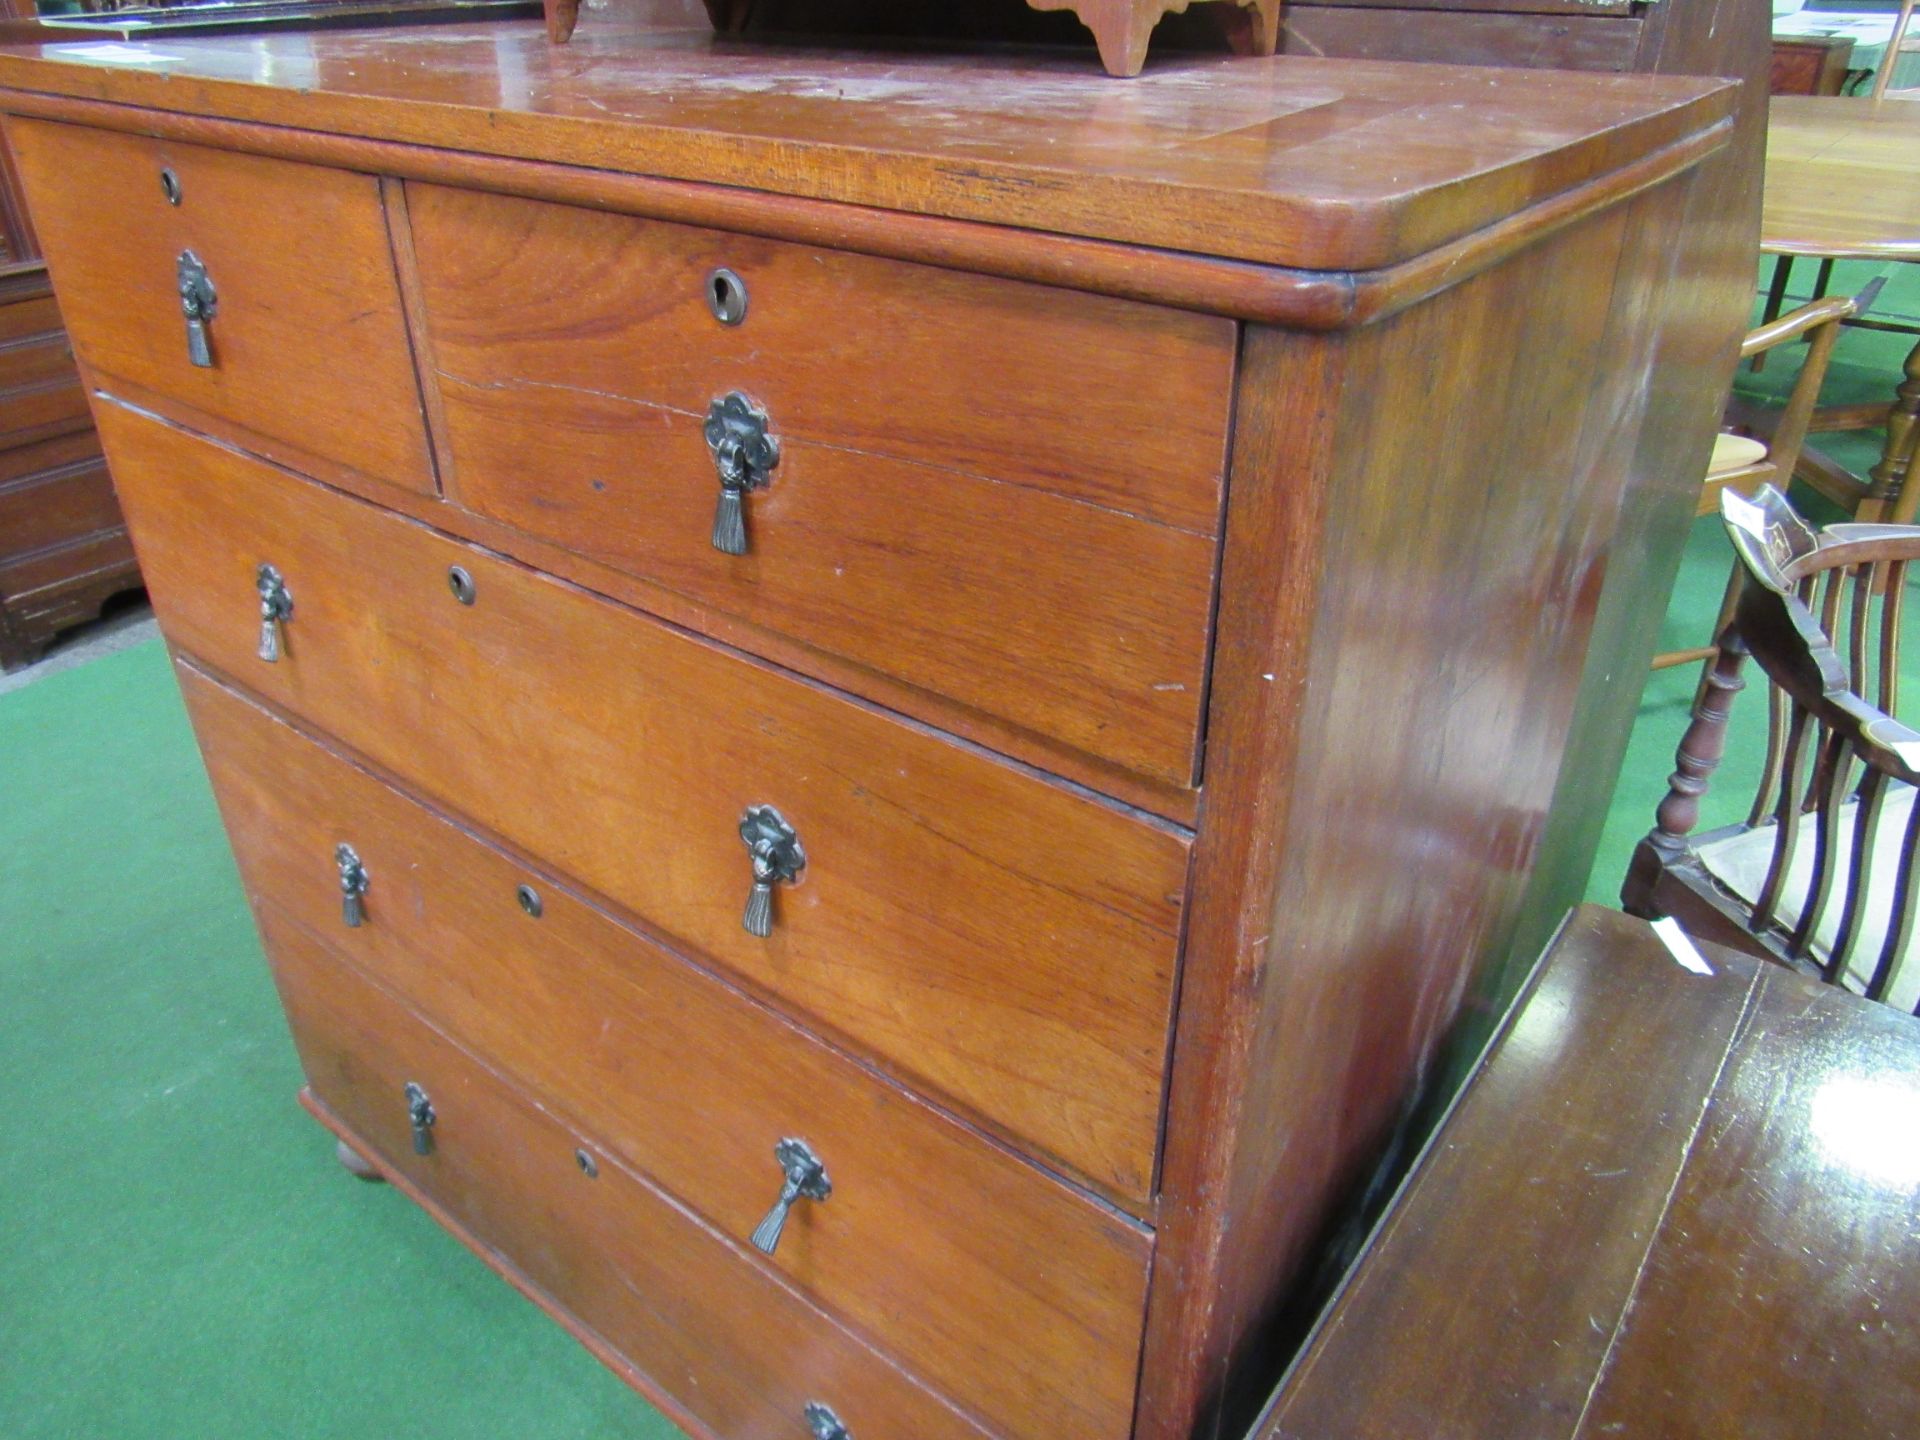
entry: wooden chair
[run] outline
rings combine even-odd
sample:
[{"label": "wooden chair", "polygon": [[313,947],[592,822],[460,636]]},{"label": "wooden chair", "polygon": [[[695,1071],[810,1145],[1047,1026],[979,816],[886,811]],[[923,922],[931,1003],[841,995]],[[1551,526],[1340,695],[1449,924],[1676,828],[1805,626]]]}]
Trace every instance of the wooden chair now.
[{"label": "wooden chair", "polygon": [[[1870,95],[1872,99],[1878,100],[1888,96],[1890,83],[1905,45],[1915,6],[1915,0],[1903,0],[1886,49],[1877,68]],[[1911,91],[1893,92],[1897,96],[1912,95]]]},{"label": "wooden chair", "polygon": [[[1646,918],[1673,915],[1690,933],[1793,966],[1868,996],[1920,1014],[1920,964],[1908,965],[1920,903],[1920,735],[1897,721],[1900,630],[1906,566],[1920,556],[1920,526],[1839,523],[1816,535],[1771,485],[1750,500],[1726,490],[1720,504],[1743,569],[1737,604],[1697,702],[1653,829],[1636,850],[1621,897],[1625,910]],[[1745,685],[1740,671],[1750,655],[1769,681],[1769,738],[1755,798],[1744,822],[1694,835],[1702,799],[1724,753],[1733,698]]]},{"label": "wooden chair", "polygon": [[[1842,322],[1856,314],[1855,300],[1828,296],[1752,330],[1742,343],[1741,358],[1751,358],[1803,337],[1808,343],[1801,369],[1766,439],[1725,430],[1716,436],[1695,516],[1704,516],[1718,509],[1720,492],[1729,486],[1748,487],[1769,484],[1784,488],[1795,474]],[[1656,654],[1651,665],[1655,670],[1706,659],[1716,653],[1713,645]],[[1710,634],[1717,636],[1730,616],[1738,577],[1737,569]]]}]

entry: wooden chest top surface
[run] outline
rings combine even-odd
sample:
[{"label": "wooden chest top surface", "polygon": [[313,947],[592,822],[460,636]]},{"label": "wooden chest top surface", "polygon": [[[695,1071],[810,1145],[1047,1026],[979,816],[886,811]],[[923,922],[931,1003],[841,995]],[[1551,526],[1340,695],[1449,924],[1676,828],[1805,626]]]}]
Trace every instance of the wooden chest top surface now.
[{"label": "wooden chest top surface", "polygon": [[0,53],[0,87],[671,178],[1317,270],[1379,269],[1414,257],[1697,136],[1729,115],[1733,88],[1713,79],[1510,71],[1290,58],[1173,58],[1124,83],[1089,72],[1083,56],[1030,51],[907,55],[734,43],[689,31],[584,31],[566,47],[550,47],[537,23],[409,30],[32,45]]}]

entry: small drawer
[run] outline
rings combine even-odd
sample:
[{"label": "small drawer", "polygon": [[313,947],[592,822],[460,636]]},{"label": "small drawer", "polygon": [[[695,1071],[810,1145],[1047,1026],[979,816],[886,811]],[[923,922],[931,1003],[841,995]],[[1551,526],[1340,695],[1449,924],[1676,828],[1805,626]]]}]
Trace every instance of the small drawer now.
[{"label": "small drawer", "polygon": [[[425,430],[378,182],[371,176],[63,124],[10,118],[7,128],[76,350],[105,384],[122,381],[282,442],[301,454],[346,467],[376,482],[433,493]],[[210,316],[203,321],[207,365],[195,364],[182,294],[197,269],[211,288]]]},{"label": "small drawer", "polygon": [[[572,1117],[719,1230],[744,1243],[781,1192],[775,1142],[797,1137],[825,1165],[832,1192],[786,1211],[771,1261],[825,1305],[880,1338],[893,1355],[1012,1435],[1125,1436],[1130,1421],[1151,1251],[1150,1233],[894,1087],[710,976],[619,926],[545,875],[531,872],[182,662],[181,680],[250,894],[271,902],[536,1096]],[[352,928],[345,924],[335,847],[344,840],[367,883]]]},{"label": "small drawer", "polygon": [[[575,1329],[615,1354],[715,1436],[808,1437],[807,1406],[826,1406],[857,1440],[988,1440],[988,1433],[618,1163],[593,1137],[571,1129],[334,957],[269,905],[258,914],[311,1094],[321,1114],[336,1123],[389,1172],[404,1178],[481,1254],[502,1264],[527,1290],[561,1310]],[[425,1155],[415,1153],[413,1094],[432,1114]]]},{"label": "small drawer", "polygon": [[18,556],[122,527],[122,519],[104,460],[96,455],[38,474],[11,481],[0,478],[0,557]]},{"label": "small drawer", "polygon": [[[1122,300],[508,197],[417,185],[408,190],[430,350],[450,437],[449,496],[461,505],[730,614],[1171,786],[1194,784],[1236,333],[1231,322]],[[723,505],[741,518],[737,537],[721,538]],[[742,454],[749,460],[741,485],[720,479]],[[775,444],[751,456],[759,432]]]},{"label": "small drawer", "polygon": [[[1143,1214],[1153,1171],[1190,836],[693,638],[598,597],[138,414],[104,405],[99,425],[163,625],[173,643],[629,912],[683,950],[700,953]],[[292,613],[263,629],[257,584],[264,564]]]}]

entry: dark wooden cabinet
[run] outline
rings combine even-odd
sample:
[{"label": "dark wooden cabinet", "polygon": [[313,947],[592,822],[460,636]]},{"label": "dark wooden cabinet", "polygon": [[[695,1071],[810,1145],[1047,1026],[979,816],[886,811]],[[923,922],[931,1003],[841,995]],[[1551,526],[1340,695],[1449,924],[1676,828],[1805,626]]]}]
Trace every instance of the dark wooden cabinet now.
[{"label": "dark wooden cabinet", "polygon": [[[86,397],[26,206],[10,149],[0,147],[0,396],[0,668],[11,670],[32,661],[61,630],[96,616],[106,599],[139,585],[138,568],[94,429]],[[4,32],[15,39],[32,31],[20,22],[4,22]]]},{"label": "dark wooden cabinet", "polygon": [[94,617],[107,598],[140,584],[138,569],[90,416],[82,384],[43,263],[36,259],[0,267],[0,664],[10,670],[31,661],[60,630]]},{"label": "dark wooden cabinet", "polygon": [[[0,103],[305,1070],[307,1107],[698,1435],[1184,1440],[1248,1422],[1274,1377],[1274,1336],[1320,1246],[1413,1108],[1470,994],[1503,966],[1534,889],[1574,863],[1556,832],[1588,668],[1639,674],[1653,644],[1601,604],[1624,541],[1693,513],[1697,368],[1730,370],[1752,276],[1709,264],[1694,200],[1738,132],[1732,88],[1714,79],[1526,74],[1311,59],[1191,59],[1117,83],[1074,56],[1009,51],[873,56],[584,28],[560,51],[534,25],[395,36],[175,40],[152,73],[73,52],[0,54]],[[218,300],[183,313],[188,258]]]},{"label": "dark wooden cabinet", "polygon": [[1769,92],[1776,95],[1836,96],[1844,91],[1855,41],[1851,37],[1807,36],[1803,37],[1775,37],[1772,44]]}]

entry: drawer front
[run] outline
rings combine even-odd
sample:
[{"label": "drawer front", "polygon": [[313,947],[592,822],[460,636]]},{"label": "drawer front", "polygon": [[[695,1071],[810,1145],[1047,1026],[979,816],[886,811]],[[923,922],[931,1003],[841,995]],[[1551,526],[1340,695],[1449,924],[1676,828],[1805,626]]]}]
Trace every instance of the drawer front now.
[{"label": "drawer front", "polygon": [[[587,593],[131,412],[104,406],[100,427],[157,606],[172,641],[634,914],[648,925],[806,1011],[853,1043],[1135,1206],[1144,1205],[1152,1170],[1188,844],[1186,837],[681,634]],[[771,806],[795,828],[808,859],[795,884],[777,886],[768,936],[742,926],[755,871],[739,825],[754,806]],[[261,663],[255,577],[262,561],[278,566],[295,605],[278,663]],[[449,594],[449,568],[471,575],[472,605]]]},{"label": "drawer front", "polygon": [[46,383],[57,378],[71,378],[77,383],[78,378],[71,347],[64,332],[57,331],[0,344],[0,391]]},{"label": "drawer front", "polygon": [[137,587],[141,582],[130,540],[124,530],[107,530],[86,539],[0,561],[0,596],[4,596],[7,608],[27,624],[59,628],[96,616],[102,599],[99,585],[110,580],[118,586]]},{"label": "drawer front", "polygon": [[9,483],[0,481],[0,557],[18,556],[121,527],[121,516],[104,462],[96,457],[91,463]]},{"label": "drawer front", "polygon": [[[469,1047],[596,1136],[721,1231],[744,1242],[779,1193],[776,1141],[801,1136],[829,1169],[831,1196],[794,1206],[771,1261],[930,1380],[1011,1434],[1124,1436],[1130,1422],[1151,1245],[1149,1233],[893,1087],[733,990],[613,923],[543,874],[532,873],[182,663],[182,682],[250,893],[274,903]],[[345,926],[333,855],[344,839],[370,877],[360,926]],[[532,886],[537,918],[519,897],[519,886]]]},{"label": "drawer front", "polygon": [[[6,124],[75,347],[91,368],[398,487],[433,493],[420,400],[377,180],[370,176],[17,117]],[[216,306],[207,327],[212,365],[192,364],[181,291],[180,258],[187,251],[204,264]],[[177,177],[181,202],[171,205],[161,183],[163,170]]]},{"label": "drawer front", "polygon": [[[450,441],[449,495],[462,505],[731,614],[1171,785],[1194,782],[1235,332],[1230,322],[1071,292],[536,202],[430,187],[409,189],[428,333]],[[745,553],[724,554],[712,541],[721,485],[704,428],[711,403],[734,391],[751,398],[780,447],[766,485],[745,497]],[[727,266],[748,298],[738,324],[714,319],[707,276]]]},{"label": "drawer front", "polygon": [[20,443],[41,437],[70,433],[85,426],[88,418],[88,401],[78,373],[69,367],[64,374],[58,372],[0,390],[0,444]]},{"label": "drawer front", "polygon": [[[1233,322],[1133,302],[542,202],[429,185],[408,185],[408,206],[435,366],[458,389],[554,390],[553,406],[528,412],[539,423],[569,422],[585,388],[608,389],[617,402],[704,416],[714,395],[739,387],[764,402],[783,437],[1000,478],[1204,534],[1218,533],[1236,334]],[[710,272],[726,267],[745,285],[746,314],[734,325],[716,320],[709,301]]]},{"label": "drawer front", "polygon": [[89,464],[105,465],[97,435],[90,424],[84,428],[30,444],[0,450],[0,488],[38,478],[56,470],[65,470]]},{"label": "drawer front", "polygon": [[[747,1259],[740,1251],[626,1170],[589,1135],[572,1130],[426,1025],[268,905],[258,915],[311,1091],[325,1112],[487,1249],[720,1437],[803,1437],[807,1404],[827,1404],[856,1437],[984,1440],[986,1432]],[[434,1109],[431,1154],[415,1155],[405,1086],[420,1085]],[[586,1175],[576,1151],[592,1156],[596,1175]]]},{"label": "drawer front", "polygon": [[62,320],[56,301],[50,293],[28,295],[0,305],[0,344],[7,344],[61,330]]}]

